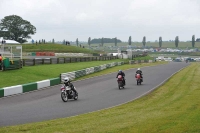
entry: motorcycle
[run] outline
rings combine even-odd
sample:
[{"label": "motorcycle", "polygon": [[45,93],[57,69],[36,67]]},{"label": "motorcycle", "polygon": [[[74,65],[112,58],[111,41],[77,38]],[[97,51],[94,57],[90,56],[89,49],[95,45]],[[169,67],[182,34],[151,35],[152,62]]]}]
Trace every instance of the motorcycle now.
[{"label": "motorcycle", "polygon": [[137,85],[141,85],[142,79],[140,74],[136,74],[135,76],[137,83]]},{"label": "motorcycle", "polygon": [[[66,86],[63,85],[61,88],[61,100],[62,98],[63,102],[67,102],[69,100],[67,99],[72,99],[77,100],[78,98],[78,94],[74,94],[76,93],[70,88],[72,87]],[[76,89],[75,86],[74,89]]]},{"label": "motorcycle", "polygon": [[123,77],[120,75],[119,74],[117,78],[119,78],[117,80],[119,89],[121,89],[121,87],[124,88],[124,84]]}]

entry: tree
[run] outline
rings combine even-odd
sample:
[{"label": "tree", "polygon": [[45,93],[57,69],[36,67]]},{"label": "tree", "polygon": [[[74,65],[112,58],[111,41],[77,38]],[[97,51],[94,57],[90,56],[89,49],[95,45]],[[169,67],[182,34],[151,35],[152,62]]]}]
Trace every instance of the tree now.
[{"label": "tree", "polygon": [[117,46],[117,37],[115,37],[115,46]]},{"label": "tree", "polygon": [[175,46],[178,47],[179,41],[179,37],[177,35],[175,38]]},{"label": "tree", "polygon": [[144,35],[143,40],[142,42],[144,47],[145,47],[146,43],[146,37]]},{"label": "tree", "polygon": [[36,29],[35,26],[32,25],[29,21],[25,20],[23,20],[20,16],[14,15],[9,15],[11,16],[7,16],[2,19],[0,23],[0,36],[1,36],[5,39],[15,40],[15,41],[23,43],[27,41],[27,39],[31,39],[31,36],[29,35],[34,35],[36,33]]},{"label": "tree", "polygon": [[[115,38],[103,38],[104,43],[115,43]],[[101,43],[102,38],[97,38],[99,39],[93,39],[91,40],[91,44],[96,44],[94,43],[98,44]],[[117,43],[121,43],[122,41],[118,39],[117,38]]]},{"label": "tree", "polygon": [[162,47],[162,37],[159,37],[159,47]]},{"label": "tree", "polygon": [[104,43],[104,38],[102,36],[101,43],[102,48]]},{"label": "tree", "polygon": [[129,40],[128,41],[129,45],[131,45],[131,36],[129,36]]},{"label": "tree", "polygon": [[77,37],[76,42],[77,47],[79,43],[78,38]]},{"label": "tree", "polygon": [[91,38],[89,36],[88,40],[88,44],[90,48],[91,41]]},{"label": "tree", "polygon": [[52,41],[53,45],[55,42],[55,40],[53,38]]},{"label": "tree", "polygon": [[64,46],[66,44],[65,40],[64,38],[63,42]]},{"label": "tree", "polygon": [[192,38],[192,47],[196,46],[195,45],[195,35],[193,35]]}]

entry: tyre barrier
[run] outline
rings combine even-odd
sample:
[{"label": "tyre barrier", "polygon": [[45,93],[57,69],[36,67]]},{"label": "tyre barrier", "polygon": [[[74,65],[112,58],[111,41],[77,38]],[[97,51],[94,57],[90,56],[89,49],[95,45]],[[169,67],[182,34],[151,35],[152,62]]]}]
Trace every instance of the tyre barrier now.
[{"label": "tyre barrier", "polygon": [[122,65],[125,63],[123,62],[115,62],[111,63],[105,64],[98,66],[96,66],[80,70],[71,72],[63,73],[60,74],[60,76],[61,82],[60,80],[61,84],[64,80],[62,80],[66,77],[69,77],[71,81],[72,80],[73,80],[80,77],[93,73],[106,69],[112,67]]},{"label": "tyre barrier", "polygon": [[129,64],[133,64],[144,63],[151,63],[156,61],[150,60],[131,60],[130,59]]}]

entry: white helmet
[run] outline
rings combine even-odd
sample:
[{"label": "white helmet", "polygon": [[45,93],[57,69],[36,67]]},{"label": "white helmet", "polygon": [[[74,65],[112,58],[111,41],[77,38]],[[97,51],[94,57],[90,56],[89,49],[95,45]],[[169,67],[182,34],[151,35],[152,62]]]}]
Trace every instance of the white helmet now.
[{"label": "white helmet", "polygon": [[136,69],[139,70],[140,70],[140,68]]},{"label": "white helmet", "polygon": [[64,79],[64,83],[65,81],[66,83],[70,81],[69,77],[65,77]]}]

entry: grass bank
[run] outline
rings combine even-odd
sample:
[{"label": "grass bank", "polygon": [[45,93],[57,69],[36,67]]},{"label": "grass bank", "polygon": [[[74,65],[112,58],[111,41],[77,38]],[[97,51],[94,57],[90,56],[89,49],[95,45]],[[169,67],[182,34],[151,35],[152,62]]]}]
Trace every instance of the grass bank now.
[{"label": "grass bank", "polygon": [[84,48],[75,46],[71,46],[60,44],[56,44],[48,43],[46,44],[22,44],[23,53],[24,52],[48,52],[63,53],[88,53],[92,54],[90,53],[96,53],[92,50],[91,50]]},{"label": "grass bank", "polygon": [[13,131],[17,133],[21,132],[34,133],[40,132],[47,133],[75,133],[80,132],[95,133],[110,132],[119,133],[136,132],[144,133],[148,132],[152,133],[156,132],[167,133],[188,132],[192,132],[196,133],[200,132],[200,102],[199,104],[200,99],[199,95],[200,95],[199,79],[198,78],[200,75],[200,63],[193,63],[191,65],[175,75],[167,82],[162,86],[157,89],[153,92],[139,99],[117,107],[96,112],[81,115],[74,117],[66,118],[23,125],[6,127],[0,128],[0,132],[12,133]]}]

